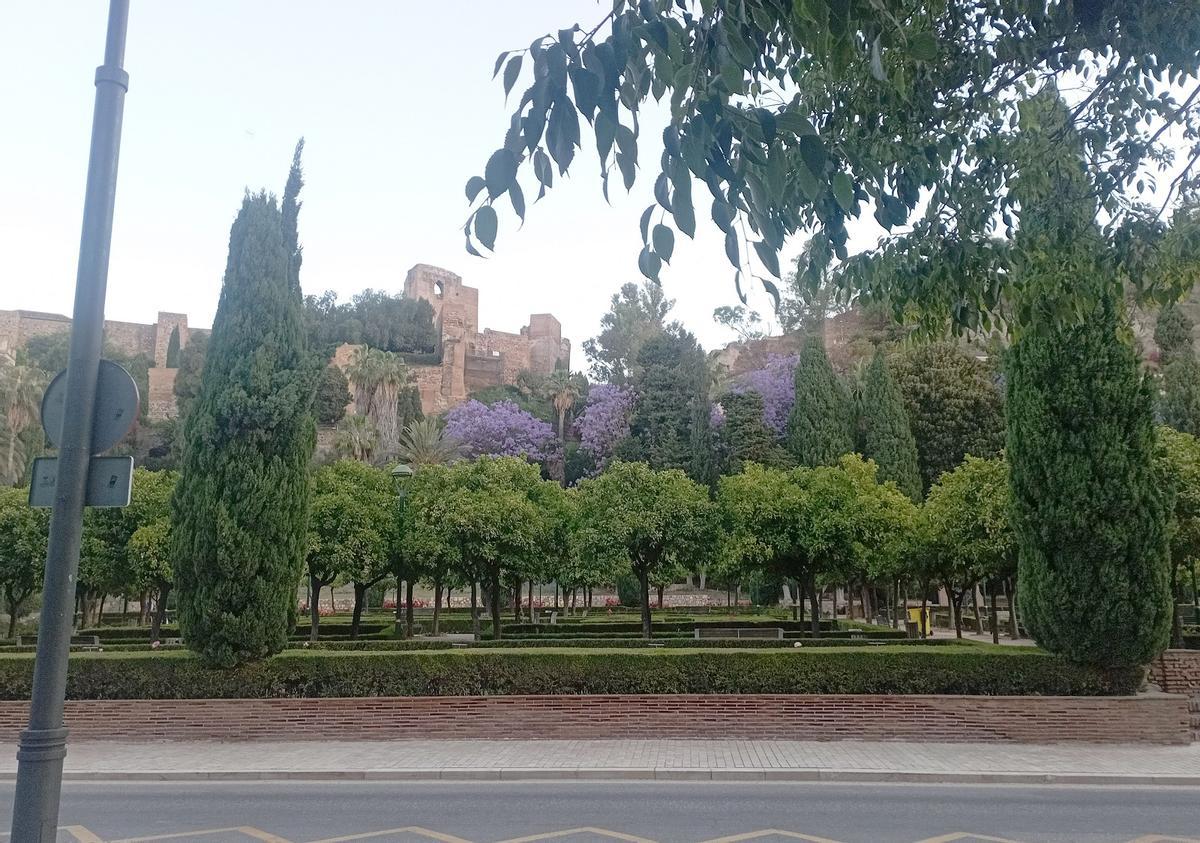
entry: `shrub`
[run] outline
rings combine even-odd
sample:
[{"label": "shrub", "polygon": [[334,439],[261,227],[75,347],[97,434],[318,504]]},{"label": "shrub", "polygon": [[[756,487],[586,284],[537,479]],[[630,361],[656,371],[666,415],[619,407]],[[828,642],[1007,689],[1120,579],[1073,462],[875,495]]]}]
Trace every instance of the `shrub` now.
[{"label": "shrub", "polygon": [[[287,652],[269,659],[228,669],[212,668],[189,652],[80,654],[70,658],[67,695],[71,699],[159,699],[574,694],[783,693],[1051,695],[1104,695],[1133,693],[1143,680],[1141,668],[1104,669],[1075,664],[1034,650],[899,646],[892,648],[829,648],[780,651],[737,649],[703,651],[649,650],[571,652],[564,649],[493,651],[482,649],[418,652]],[[0,658],[0,698],[11,700],[29,699],[34,659],[27,656],[4,656]]]}]

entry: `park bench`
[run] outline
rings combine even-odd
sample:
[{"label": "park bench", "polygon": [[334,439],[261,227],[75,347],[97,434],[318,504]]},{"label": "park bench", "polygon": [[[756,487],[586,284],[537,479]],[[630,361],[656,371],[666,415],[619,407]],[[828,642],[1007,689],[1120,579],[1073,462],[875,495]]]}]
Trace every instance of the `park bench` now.
[{"label": "park bench", "polygon": [[758,627],[748,628],[707,627],[698,626],[694,628],[694,639],[782,639],[785,631],[781,628]]},{"label": "park bench", "polygon": [[[77,635],[70,638],[70,646],[75,649],[100,649],[99,635]],[[36,636],[18,636],[16,640],[18,646],[28,645],[29,646],[36,646],[37,640]]]}]

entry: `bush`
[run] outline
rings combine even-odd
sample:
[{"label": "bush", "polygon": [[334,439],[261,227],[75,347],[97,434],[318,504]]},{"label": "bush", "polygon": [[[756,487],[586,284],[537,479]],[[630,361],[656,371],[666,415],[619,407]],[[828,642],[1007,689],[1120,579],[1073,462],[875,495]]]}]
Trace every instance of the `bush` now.
[{"label": "bush", "polygon": [[[1105,695],[1134,693],[1142,682],[1142,668],[1105,669],[1078,665],[1034,650],[896,646],[889,648],[837,648],[766,651],[743,649],[700,651],[571,651],[563,649],[491,651],[481,649],[395,653],[295,651],[228,669],[212,668],[189,652],[98,654],[77,654],[70,659],[67,694],[69,699],[156,699],[570,694],[783,693],[1051,695]],[[27,656],[0,656],[0,699],[29,699],[34,659]]]},{"label": "bush", "polygon": [[[780,628],[788,632],[805,632],[812,626],[809,621],[772,620],[768,621],[727,620],[723,621],[654,621],[653,628],[654,633],[673,632],[692,633],[696,627],[738,629],[763,628]],[[566,630],[574,635],[580,633],[633,633],[642,631],[640,623],[592,621],[569,622],[569,629],[565,630],[559,628],[568,624],[507,624],[502,627],[505,635],[540,634],[554,634]],[[837,621],[821,620],[820,625],[821,631],[832,631],[838,628]]]}]

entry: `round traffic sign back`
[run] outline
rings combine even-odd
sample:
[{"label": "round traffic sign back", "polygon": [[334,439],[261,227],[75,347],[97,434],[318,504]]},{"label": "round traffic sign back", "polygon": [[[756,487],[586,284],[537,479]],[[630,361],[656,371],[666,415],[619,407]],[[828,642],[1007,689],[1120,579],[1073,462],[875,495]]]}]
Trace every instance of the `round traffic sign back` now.
[{"label": "round traffic sign back", "polygon": [[[92,454],[100,454],[121,441],[136,421],[140,407],[139,391],[133,378],[122,366],[103,358],[100,362],[93,422]],[[60,444],[67,392],[66,369],[52,380],[44,395],[41,408],[42,425],[48,439],[56,448]]]}]

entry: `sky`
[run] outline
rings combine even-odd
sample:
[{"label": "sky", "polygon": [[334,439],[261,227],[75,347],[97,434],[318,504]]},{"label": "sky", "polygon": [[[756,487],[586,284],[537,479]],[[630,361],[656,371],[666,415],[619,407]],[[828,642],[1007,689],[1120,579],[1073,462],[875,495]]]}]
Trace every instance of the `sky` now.
[{"label": "sky", "polygon": [[[125,67],[131,79],[126,102],[106,314],[111,319],[151,323],[159,310],[186,313],[192,326],[210,326],[218,298],[231,224],[246,189],[281,192],[296,139],[305,137],[301,283],[307,294],[332,289],[343,299],[366,287],[400,292],[407,269],[420,262],[445,267],[480,289],[480,326],[516,332],[534,311],[555,313],[573,344],[573,368],[585,368],[581,342],[596,333],[612,292],[638,274],[639,216],[651,200],[662,114],[645,116],[643,160],[651,163],[627,197],[614,176],[611,207],[603,202],[595,148],[586,142],[570,175],[529,211],[522,229],[504,202],[496,255],[483,260],[465,253],[461,229],[469,211],[462,187],[502,142],[510,114],[492,70],[496,55],[575,22],[590,25],[604,16],[598,0],[440,0],[347,0],[338,4],[313,0],[133,1]],[[71,313],[94,94],[93,73],[102,58],[107,3],[97,0],[41,0],[5,4],[0,46],[6,124],[0,142],[0,307]],[[711,320],[714,307],[737,302],[719,231],[701,223],[695,242],[682,238],[661,278],[679,317],[709,349],[734,338]],[[768,314],[770,301],[761,293],[750,304]],[[785,260],[799,252],[798,240],[784,250]]]}]

